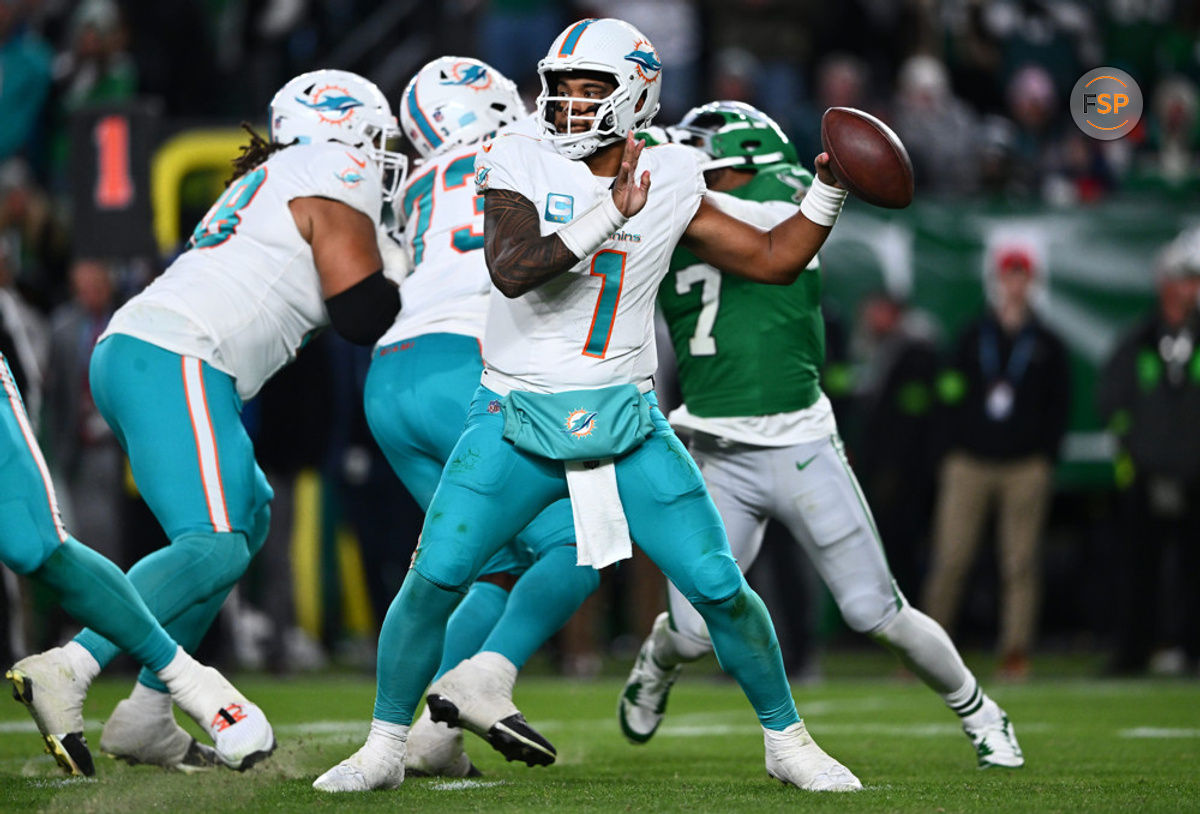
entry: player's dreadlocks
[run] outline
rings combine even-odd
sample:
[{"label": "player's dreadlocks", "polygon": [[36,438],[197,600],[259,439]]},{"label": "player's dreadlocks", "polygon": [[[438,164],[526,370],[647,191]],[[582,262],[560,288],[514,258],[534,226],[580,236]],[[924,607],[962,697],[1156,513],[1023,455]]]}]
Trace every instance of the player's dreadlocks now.
[{"label": "player's dreadlocks", "polygon": [[227,187],[235,180],[264,162],[271,154],[292,145],[295,141],[283,144],[266,140],[256,132],[250,124],[244,121],[240,125],[250,136],[250,142],[241,147],[241,155],[233,160],[233,174],[226,182]]}]

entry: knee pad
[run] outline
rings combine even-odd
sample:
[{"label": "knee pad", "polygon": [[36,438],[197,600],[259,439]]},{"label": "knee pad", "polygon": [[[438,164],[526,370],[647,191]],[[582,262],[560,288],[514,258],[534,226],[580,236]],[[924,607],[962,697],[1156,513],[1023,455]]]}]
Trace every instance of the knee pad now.
[{"label": "knee pad", "polygon": [[427,581],[439,588],[465,594],[477,575],[482,566],[477,563],[475,558],[461,546],[455,546],[447,540],[440,544],[422,539],[415,553],[411,570],[415,571]]},{"label": "knee pad", "polygon": [[271,517],[271,511],[269,503],[264,503],[255,512],[252,518],[251,530],[247,539],[248,554],[251,559],[260,551],[268,536]]},{"label": "knee pad", "polygon": [[41,567],[57,550],[60,544],[56,530],[50,523],[35,516],[26,500],[20,498],[8,501],[0,501],[0,516],[4,517],[4,527],[0,541],[0,560],[18,575],[27,575]]},{"label": "knee pad", "polygon": [[726,549],[706,552],[688,570],[687,576],[691,579],[691,586],[676,585],[692,604],[715,604],[727,600],[739,591],[744,581],[742,574],[736,562]]},{"label": "knee pad", "polygon": [[191,574],[199,581],[205,584],[205,593],[210,595],[231,587],[245,572],[248,567],[251,555],[245,535],[239,532],[194,532],[182,535],[172,540],[169,548],[179,552],[187,552],[192,562]]},{"label": "knee pad", "polygon": [[900,611],[901,604],[895,595],[883,594],[875,589],[839,598],[839,609],[846,625],[856,632],[875,635],[892,621]]}]

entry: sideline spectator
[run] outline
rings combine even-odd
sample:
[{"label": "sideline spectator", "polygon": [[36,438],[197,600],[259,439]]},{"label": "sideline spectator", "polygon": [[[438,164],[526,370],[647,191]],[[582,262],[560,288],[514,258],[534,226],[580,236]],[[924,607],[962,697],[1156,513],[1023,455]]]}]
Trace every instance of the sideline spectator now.
[{"label": "sideline spectator", "polygon": [[1010,245],[997,252],[986,278],[990,304],[986,314],[967,327],[954,348],[951,369],[939,379],[938,390],[948,408],[945,415],[950,449],[941,468],[931,569],[924,588],[924,608],[951,631],[987,517],[995,503],[998,517],[998,552],[1001,569],[1000,616],[1000,677],[1023,680],[1030,670],[1029,653],[1036,635],[1040,589],[1039,539],[1052,490],[1052,472],[1066,424],[1070,395],[1067,359],[1063,342],[1036,317],[1031,307],[1035,286],[1044,285],[1044,269],[1038,268],[1031,250]]},{"label": "sideline spectator", "polygon": [[26,4],[17,0],[0,0],[0,109],[4,109],[4,116],[0,118],[0,161],[21,153],[31,147],[38,122],[50,87],[52,52],[42,39],[29,28]]},{"label": "sideline spectator", "polygon": [[855,344],[856,356],[863,359],[855,389],[860,429],[858,443],[854,445],[855,468],[885,546],[892,572],[903,593],[917,595],[923,571],[922,562],[935,488],[937,450],[934,390],[938,369],[935,326],[925,313],[909,309],[902,299],[879,290],[868,297],[861,308],[858,333]]},{"label": "sideline spectator", "polygon": [[69,147],[69,120],[72,113],[89,104],[122,101],[133,97],[137,88],[137,72],[132,58],[125,48],[125,31],[117,4],[111,0],[84,0],[76,8],[69,21],[68,41],[64,50],[56,56],[53,65],[53,122],[51,160],[54,182],[65,187]]},{"label": "sideline spectator", "polygon": [[927,55],[917,55],[908,59],[901,68],[898,83],[894,117],[895,130],[906,146],[912,160],[918,192],[933,195],[963,195],[974,191],[977,186],[979,162],[978,149],[978,127],[973,113],[968,106],[952,94],[945,66],[937,58]]},{"label": "sideline spectator", "polygon": [[[1104,370],[1098,402],[1120,444],[1116,468],[1122,522],[1119,536],[1116,647],[1107,669],[1115,675],[1144,672],[1156,645],[1181,645],[1193,664],[1200,656],[1200,603],[1197,576],[1200,572],[1200,395],[1200,314],[1196,303],[1200,292],[1200,230],[1182,235],[1166,248],[1157,261],[1158,303],[1153,311],[1121,341]],[[1173,553],[1175,567],[1163,569]],[[1160,612],[1170,606],[1170,621]]]}]

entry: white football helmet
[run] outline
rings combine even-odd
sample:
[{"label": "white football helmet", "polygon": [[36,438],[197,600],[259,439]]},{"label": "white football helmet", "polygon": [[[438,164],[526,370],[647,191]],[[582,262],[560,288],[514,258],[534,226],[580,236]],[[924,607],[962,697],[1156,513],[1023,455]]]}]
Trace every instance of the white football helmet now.
[{"label": "white football helmet", "polygon": [[423,159],[454,146],[471,144],[493,134],[499,129],[525,116],[527,112],[514,83],[492,67],[476,59],[447,56],[435,59],[420,69],[408,83],[399,106],[402,129]]},{"label": "white football helmet", "polygon": [[387,148],[389,140],[400,137],[398,124],[384,95],[374,83],[352,72],[326,69],[304,73],[290,80],[276,93],[269,106],[271,140],[283,144],[335,141],[359,148],[377,163],[383,179],[384,199],[390,201],[402,185],[407,172],[407,159],[403,154]]},{"label": "white football helmet", "polygon": [[[537,64],[543,90],[537,100],[537,117],[544,135],[562,155],[572,159],[583,159],[600,147],[624,138],[627,131],[641,129],[648,125],[660,107],[662,63],[650,41],[635,28],[624,21],[607,18],[582,20],[570,26],[554,40],[546,57]],[[558,75],[574,71],[603,73],[617,83],[614,92],[601,101],[555,95]],[[566,120],[560,133],[556,126],[556,112],[565,110]],[[590,128],[572,133],[572,125],[578,122],[590,122]]]}]

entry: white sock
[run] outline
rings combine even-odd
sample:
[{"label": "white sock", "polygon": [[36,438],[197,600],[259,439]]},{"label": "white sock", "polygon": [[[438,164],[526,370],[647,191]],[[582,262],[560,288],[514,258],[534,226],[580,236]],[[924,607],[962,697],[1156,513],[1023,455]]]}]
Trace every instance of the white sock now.
[{"label": "white sock", "polygon": [[101,667],[93,655],[82,645],[72,640],[65,645],[61,649],[65,658],[74,671],[78,680],[82,682],[85,686],[89,686],[101,671]]},{"label": "white sock", "polygon": [[500,675],[504,678],[510,691],[514,685],[518,672],[517,667],[502,654],[491,651],[483,651],[468,659],[474,664],[484,669]]},{"label": "white sock", "polygon": [[1000,709],[992,699],[981,692],[980,706],[975,711],[965,714],[960,714],[964,726],[974,729],[996,722],[1000,716]]},{"label": "white sock", "polygon": [[984,706],[984,702],[988,699],[972,675],[961,688],[951,693],[943,695],[943,699],[949,708],[966,721],[970,717],[978,713]]},{"label": "white sock", "polygon": [[373,748],[392,753],[399,751],[403,754],[410,726],[387,722],[379,719],[372,719],[370,729],[366,743]]},{"label": "white sock", "polygon": [[129,696],[129,700],[135,703],[140,708],[157,716],[172,716],[172,699],[168,692],[163,692],[145,685],[139,682],[135,682],[134,688]]},{"label": "white sock", "polygon": [[651,632],[651,655],[658,666],[666,672],[681,664],[694,661],[712,652],[711,641],[697,639],[666,626]]},{"label": "white sock", "polygon": [[157,672],[157,677],[170,687],[173,682],[186,681],[201,665],[181,647],[177,647],[176,653],[169,663]]}]

